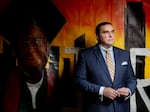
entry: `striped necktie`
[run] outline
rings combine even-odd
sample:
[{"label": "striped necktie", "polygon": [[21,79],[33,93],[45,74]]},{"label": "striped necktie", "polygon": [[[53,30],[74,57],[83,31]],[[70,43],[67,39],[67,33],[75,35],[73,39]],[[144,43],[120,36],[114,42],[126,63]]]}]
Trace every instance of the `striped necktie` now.
[{"label": "striped necktie", "polygon": [[112,81],[114,80],[114,73],[115,69],[112,59],[111,55],[109,50],[107,48],[106,53],[106,61],[109,72],[111,77]]}]

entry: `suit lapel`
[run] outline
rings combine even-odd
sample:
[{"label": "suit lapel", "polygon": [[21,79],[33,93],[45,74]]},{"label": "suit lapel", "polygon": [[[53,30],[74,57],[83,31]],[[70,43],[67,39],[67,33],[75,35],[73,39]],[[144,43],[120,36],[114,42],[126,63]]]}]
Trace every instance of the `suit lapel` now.
[{"label": "suit lapel", "polygon": [[94,52],[97,60],[98,62],[99,60],[99,65],[101,69],[101,71],[102,69],[105,75],[106,73],[107,78],[112,82],[108,69],[102,54],[100,50],[98,43],[95,47],[94,51],[95,50]]},{"label": "suit lapel", "polygon": [[116,80],[119,74],[118,73],[120,66],[119,62],[120,64],[120,56],[118,51],[114,46],[113,51],[114,49],[114,53],[115,65],[115,77],[114,82]]}]

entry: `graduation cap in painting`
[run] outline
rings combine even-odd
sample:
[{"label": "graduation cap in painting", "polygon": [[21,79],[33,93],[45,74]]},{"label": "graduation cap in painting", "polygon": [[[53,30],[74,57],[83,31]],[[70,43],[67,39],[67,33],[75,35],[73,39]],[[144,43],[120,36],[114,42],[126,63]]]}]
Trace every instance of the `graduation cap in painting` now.
[{"label": "graduation cap in painting", "polygon": [[43,29],[46,34],[48,38],[46,39],[50,42],[52,42],[52,41],[56,36],[65,23],[66,21],[62,14],[60,12],[52,2],[51,0],[11,0],[7,5],[0,13],[0,34],[9,41],[11,42],[15,42],[17,38],[15,34],[19,32],[17,31],[25,30],[28,26],[30,24],[34,21],[32,20],[36,21],[36,24]]}]

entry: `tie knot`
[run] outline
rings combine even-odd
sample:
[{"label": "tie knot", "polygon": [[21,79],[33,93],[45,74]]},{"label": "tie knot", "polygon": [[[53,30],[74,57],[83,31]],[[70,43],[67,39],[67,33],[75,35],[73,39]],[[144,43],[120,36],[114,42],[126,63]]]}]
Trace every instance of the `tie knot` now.
[{"label": "tie knot", "polygon": [[110,50],[108,49],[106,49],[106,53],[110,53]]}]

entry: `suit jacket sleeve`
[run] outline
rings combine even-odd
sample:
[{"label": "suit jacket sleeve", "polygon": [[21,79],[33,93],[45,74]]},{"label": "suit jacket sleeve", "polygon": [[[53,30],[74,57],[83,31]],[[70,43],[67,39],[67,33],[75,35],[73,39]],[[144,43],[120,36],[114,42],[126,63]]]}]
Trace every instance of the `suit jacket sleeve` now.
[{"label": "suit jacket sleeve", "polygon": [[87,54],[86,56],[83,52],[79,52],[78,59],[76,66],[75,79],[75,84],[85,91],[92,93],[99,94],[100,85],[93,83],[87,80],[88,75],[87,77],[88,72],[87,74],[88,71],[87,68],[87,64],[86,60],[87,58]]},{"label": "suit jacket sleeve", "polygon": [[135,91],[136,85],[137,84],[136,79],[132,66],[130,58],[130,57],[129,55],[129,59],[128,63],[129,61],[128,70],[128,74],[127,72],[128,75],[127,86],[131,91],[132,95]]}]

